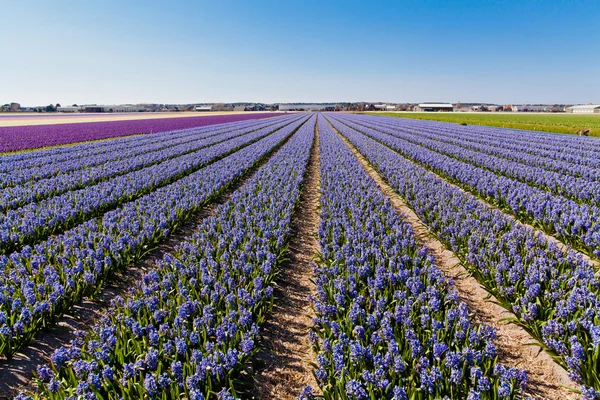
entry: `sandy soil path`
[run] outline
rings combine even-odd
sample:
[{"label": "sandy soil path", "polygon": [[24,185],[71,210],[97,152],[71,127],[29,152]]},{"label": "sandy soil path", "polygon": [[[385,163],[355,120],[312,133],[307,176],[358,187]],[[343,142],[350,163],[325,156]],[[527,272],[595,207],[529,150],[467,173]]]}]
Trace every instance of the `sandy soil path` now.
[{"label": "sandy soil path", "polygon": [[319,222],[318,211],[320,198],[319,147],[318,130],[315,125],[315,139],[307,170],[299,206],[292,224],[292,238],[288,253],[288,260],[282,265],[275,290],[275,303],[263,331],[262,348],[258,356],[259,364],[264,365],[253,375],[256,380],[254,397],[258,399],[295,399],[306,385],[311,385],[314,389],[319,388],[313,376],[310,363],[316,361],[308,336],[308,331],[312,324],[313,312],[308,297],[316,292],[313,280],[313,260],[319,249],[317,235]]}]

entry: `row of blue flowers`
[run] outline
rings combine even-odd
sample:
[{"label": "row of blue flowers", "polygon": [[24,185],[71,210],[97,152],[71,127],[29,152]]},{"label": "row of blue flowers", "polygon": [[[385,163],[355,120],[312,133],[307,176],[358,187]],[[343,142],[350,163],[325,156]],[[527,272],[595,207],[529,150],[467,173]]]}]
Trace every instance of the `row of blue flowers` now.
[{"label": "row of blue flowers", "polygon": [[[505,177],[415,144],[395,136],[362,126],[354,126],[360,131],[392,147],[403,155],[437,173],[508,212],[524,222],[529,223],[549,234],[556,236],[566,243],[596,258],[600,258],[600,207],[587,204],[581,204],[560,195],[556,195],[511,178]],[[353,124],[345,119],[350,125]]]},{"label": "row of blue flowers", "polygon": [[26,246],[18,253],[0,257],[0,353],[9,358],[20,348],[28,343],[39,330],[52,323],[84,296],[98,289],[106,278],[115,268],[127,266],[165,236],[178,224],[218,195],[270,152],[300,126],[304,118],[202,169],[108,213],[100,219],[92,219],[64,233],[32,247]]},{"label": "row of blue flowers", "polygon": [[[497,139],[503,139],[503,143],[518,145],[529,148],[528,152],[535,154],[540,154],[546,157],[556,157],[554,158],[576,161],[584,161],[585,164],[592,166],[600,166],[599,161],[597,157],[600,152],[600,142],[592,138],[582,137],[578,137],[573,135],[555,134],[533,131],[507,129],[473,125],[465,126],[454,125],[453,127],[455,132],[465,133],[472,132],[477,134],[481,137],[487,137]],[[425,121],[427,125],[436,125],[440,127],[448,127],[448,123],[429,121]],[[406,123],[413,126],[418,129],[421,121],[415,121],[414,124],[408,121]],[[563,152],[557,151],[564,148]],[[572,155],[576,158],[571,159]]]},{"label": "row of blue flowers", "polygon": [[334,124],[367,158],[428,226],[463,260],[470,271],[501,304],[516,315],[518,322],[534,336],[559,363],[569,370],[569,374],[574,381],[583,384],[583,392],[587,399],[600,398],[600,345],[600,328],[598,292],[600,288],[596,270],[572,251],[562,251],[544,238],[500,211],[492,209],[470,194],[464,192],[371,138],[332,120]]},{"label": "row of blue flowers", "polygon": [[119,159],[140,150],[147,150],[148,145],[151,149],[161,143],[180,138],[209,135],[240,124],[241,123],[211,126],[147,135],[113,139],[109,141],[87,143],[71,146],[0,156],[0,188],[11,186],[70,172],[91,167]]},{"label": "row of blue flowers", "polygon": [[[279,120],[268,120],[259,125],[255,122],[228,128],[215,127],[213,131],[206,129],[201,132],[190,131],[184,135],[176,134],[142,146],[132,143],[129,148],[122,149],[118,148],[103,156],[79,158],[63,162],[48,162],[37,168],[15,169],[11,176],[20,175],[19,179],[24,179],[28,174],[29,180],[18,185],[7,187],[0,189],[0,212],[16,208],[73,190],[79,189],[121,175],[197,150],[210,144],[215,144],[226,139],[229,132],[236,131],[240,134],[247,133],[265,126],[275,124]],[[34,179],[39,175],[36,170],[50,177]],[[67,169],[67,172],[52,173],[57,169]]]},{"label": "row of blue flowers", "polygon": [[[512,178],[543,190],[569,198],[579,203],[585,203],[595,205],[600,203],[600,185],[595,178],[580,177],[560,171],[550,171],[544,168],[534,165],[539,156],[534,156],[527,153],[518,153],[510,150],[510,154],[519,157],[519,161],[505,158],[488,149],[485,153],[479,148],[471,149],[468,141],[460,139],[455,139],[450,142],[445,130],[436,129],[431,132],[424,130],[419,131],[407,130],[401,126],[389,127],[370,125],[370,127],[435,151],[506,177]],[[600,173],[600,169],[588,166],[579,165],[577,169],[583,173],[593,172]],[[507,152],[503,147],[502,141],[498,140],[495,148],[502,152]],[[572,164],[570,168],[576,168]]]},{"label": "row of blue flowers", "polygon": [[298,131],[231,199],[216,209],[215,215],[204,220],[197,228],[194,234],[156,264],[126,298],[116,298],[108,315],[70,345],[56,350],[52,356],[52,365],[38,367],[38,377],[43,384],[38,397],[46,399],[203,399],[217,393],[220,399],[231,399],[235,394],[235,378],[257,350],[259,328],[273,300],[272,283],[286,251],[291,218],[299,199],[302,183],[314,137],[314,116]]},{"label": "row of blue flowers", "polygon": [[[510,131],[503,130],[497,134],[493,129],[470,126],[466,127],[450,124],[441,124],[424,121],[412,123],[408,121],[399,121],[395,118],[382,118],[375,121],[371,119],[368,123],[372,126],[379,126],[397,129],[419,136],[423,135],[443,142],[455,144],[484,153],[490,154],[521,163],[568,175],[585,178],[591,181],[600,180],[600,152],[590,150],[590,138],[576,138],[578,146],[574,148],[564,144],[554,135],[523,131],[519,131],[518,136],[510,135]],[[352,119],[357,122],[361,121],[361,117]]]},{"label": "row of blue flowers", "polygon": [[[317,354],[316,378],[326,399],[459,399],[506,399],[519,397],[527,380],[525,372],[498,364],[495,344],[495,330],[485,325],[477,325],[472,322],[465,303],[459,300],[458,294],[437,267],[425,248],[418,245],[412,228],[397,213],[348,148],[321,117],[319,127],[321,142],[321,220],[319,238],[322,254],[315,271],[317,290],[314,306],[317,316],[311,339]],[[312,398],[311,388],[306,388],[300,398]]]},{"label": "row of blue flowers", "polygon": [[[114,208],[175,181],[238,149],[251,143],[292,122],[285,120],[273,125],[247,133],[236,130],[213,138],[204,139],[184,146],[183,155],[168,158],[164,161],[87,187],[34,203],[0,214],[0,254],[7,254],[27,244],[32,245],[44,239],[49,235],[63,231]],[[170,149],[163,152],[172,155]]]}]

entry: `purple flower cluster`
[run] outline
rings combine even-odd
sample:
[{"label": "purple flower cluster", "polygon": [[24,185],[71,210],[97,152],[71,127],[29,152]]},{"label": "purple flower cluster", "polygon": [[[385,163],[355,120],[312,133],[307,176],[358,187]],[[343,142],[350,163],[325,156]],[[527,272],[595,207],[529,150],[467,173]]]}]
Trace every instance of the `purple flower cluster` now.
[{"label": "purple flower cluster", "polygon": [[[261,138],[293,122],[287,119],[257,130],[236,130],[176,147],[180,154],[174,154],[172,149],[152,153],[159,157],[167,157],[165,161],[89,186],[41,201],[30,203],[15,210],[10,210],[5,213],[0,213],[0,254],[7,254],[27,244],[33,244],[53,233],[64,230],[126,202],[130,201],[193,172],[235,150]],[[60,182],[60,177],[54,179]]]},{"label": "purple flower cluster", "polygon": [[472,195],[464,192],[380,143],[332,119],[333,123],[367,158],[428,226],[458,255],[462,258],[472,274],[508,309],[516,315],[518,319],[570,373],[571,379],[582,384],[587,399],[600,398],[600,329],[600,303],[597,295],[600,289],[596,271],[575,253],[562,251],[531,230],[500,211],[494,210],[479,201]]},{"label": "purple flower cluster", "polygon": [[271,113],[258,113],[254,114],[241,114],[179,118],[170,118],[135,120],[65,124],[7,127],[0,127],[0,152],[6,152],[87,141],[144,133],[152,133],[178,130],[209,125],[275,116],[281,114]]},{"label": "purple flower cluster", "polygon": [[[314,372],[325,399],[426,399],[457,398],[512,399],[520,395],[527,380],[526,372],[498,365],[494,330],[486,325],[477,325],[472,322],[466,306],[425,249],[418,246],[413,230],[397,213],[343,142],[323,118],[318,118],[321,143],[321,220],[319,234],[322,256],[315,269],[317,295],[313,302],[317,316],[311,339],[317,354],[317,368]],[[312,390],[308,389],[299,396],[304,399],[312,397]]]},{"label": "purple flower cluster", "polygon": [[[596,204],[600,202],[600,184],[595,177],[591,178],[578,176],[593,171],[600,173],[600,169],[587,166],[570,167],[578,169],[578,174],[566,173],[562,170],[556,171],[549,170],[535,165],[539,156],[535,156],[528,153],[520,153],[502,148],[502,142],[498,140],[495,147],[491,145],[487,146],[483,152],[481,146],[474,146],[468,141],[461,139],[451,139],[446,136],[446,132],[440,129],[426,130],[419,130],[405,129],[401,126],[392,126],[376,124],[371,124],[370,127],[383,132],[443,154],[488,170],[500,175],[506,176],[553,193],[561,195],[583,203]],[[519,160],[514,160],[514,156],[519,156]],[[510,157],[505,157],[506,153],[510,153]],[[491,149],[499,149],[495,152]]]},{"label": "purple flower cluster", "polygon": [[[421,135],[432,138],[431,134],[437,135],[438,141],[455,144],[480,152],[502,157],[517,162],[576,177],[581,177],[594,181],[600,179],[600,147],[595,139],[560,135],[547,135],[536,132],[501,130],[488,127],[484,128],[473,126],[466,127],[449,124],[434,123],[429,121],[406,121],[393,118],[382,118],[375,120],[369,118],[369,125],[383,127],[392,128],[417,135]],[[356,122],[362,121],[357,116],[351,119]],[[577,146],[572,145],[577,142]]]},{"label": "purple flower cluster", "polygon": [[[347,127],[352,127],[393,148],[406,157],[428,168],[512,214],[524,222],[532,224],[550,234],[557,236],[566,243],[600,259],[600,207],[595,205],[596,199],[588,199],[592,204],[578,202],[555,193],[548,189],[543,189],[460,160],[453,156],[445,155],[451,150],[438,150],[451,145],[435,145],[437,152],[426,147],[435,141],[429,139],[422,146],[400,137],[398,133],[392,135],[361,125],[354,124],[347,118],[342,118]],[[573,186],[571,191],[585,193],[600,192],[600,183],[587,182],[593,190]],[[551,181],[553,177],[539,178]],[[478,160],[491,156],[479,156]],[[500,165],[500,163],[491,161],[490,163]],[[571,177],[572,182],[577,178]]]},{"label": "purple flower cluster", "polygon": [[8,357],[31,340],[36,332],[52,322],[86,294],[96,289],[115,267],[128,265],[142,254],[148,246],[153,244],[169,233],[173,226],[187,218],[213,198],[270,152],[304,122],[306,118],[283,127],[260,140],[173,183],[156,190],[103,215],[102,219],[93,219],[33,247],[25,246],[20,252],[0,257],[0,313],[6,318],[0,318],[0,352]]},{"label": "purple flower cluster", "polygon": [[237,131],[241,134],[267,126],[275,124],[282,119],[272,119],[214,126],[165,134],[150,135],[143,137],[130,138],[124,143],[104,148],[100,154],[85,155],[86,150],[73,150],[73,156],[83,153],[81,157],[65,158],[65,154],[49,157],[44,162],[37,159],[1,163],[5,157],[0,157],[0,167],[8,166],[8,170],[0,173],[0,182],[4,183],[0,192],[0,210],[13,209],[28,203],[94,184],[104,180],[136,170],[200,148],[210,139],[215,143],[228,132]]},{"label": "purple flower cluster", "polygon": [[179,245],[173,254],[168,254],[149,271],[128,297],[115,299],[111,311],[85,335],[68,346],[56,350],[52,356],[52,365],[38,367],[38,377],[43,386],[39,397],[45,399],[107,398],[148,399],[182,398],[199,400],[209,398],[234,399],[233,379],[255,353],[260,324],[273,300],[272,281],[285,253],[291,218],[298,200],[314,136],[314,117],[307,120],[291,138],[256,174],[247,184],[233,194],[231,199],[217,208],[214,216],[206,219],[199,225],[194,235]]}]

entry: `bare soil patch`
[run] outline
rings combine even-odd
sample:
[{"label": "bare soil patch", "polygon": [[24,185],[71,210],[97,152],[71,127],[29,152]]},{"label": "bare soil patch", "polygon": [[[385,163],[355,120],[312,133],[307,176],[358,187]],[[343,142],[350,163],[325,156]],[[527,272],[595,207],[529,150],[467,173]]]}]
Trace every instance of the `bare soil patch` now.
[{"label": "bare soil patch", "polygon": [[311,385],[315,389],[319,389],[313,376],[311,363],[315,358],[308,336],[308,330],[312,325],[313,311],[308,297],[315,294],[315,286],[312,280],[313,274],[314,257],[319,251],[317,236],[319,222],[318,211],[320,198],[319,147],[318,130],[315,126],[315,140],[311,153],[298,208],[292,222],[292,236],[286,261],[281,267],[274,291],[275,299],[274,306],[263,329],[261,347],[256,365],[262,365],[255,372],[254,397],[260,399],[295,399],[306,385]]}]

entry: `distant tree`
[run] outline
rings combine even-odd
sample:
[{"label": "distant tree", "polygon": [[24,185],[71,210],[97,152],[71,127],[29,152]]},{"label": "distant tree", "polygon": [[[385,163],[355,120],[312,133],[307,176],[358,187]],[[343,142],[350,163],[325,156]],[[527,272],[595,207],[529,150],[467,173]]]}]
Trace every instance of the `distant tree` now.
[{"label": "distant tree", "polygon": [[45,110],[47,112],[54,112],[56,111],[55,107],[51,104],[47,106],[46,105]]},{"label": "distant tree", "polygon": [[56,110],[58,107],[62,107],[61,106],[58,102],[55,106]]},{"label": "distant tree", "polygon": [[76,104],[71,105],[74,107],[78,107],[78,105]]}]

